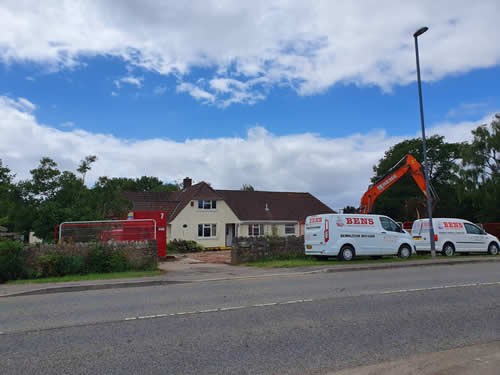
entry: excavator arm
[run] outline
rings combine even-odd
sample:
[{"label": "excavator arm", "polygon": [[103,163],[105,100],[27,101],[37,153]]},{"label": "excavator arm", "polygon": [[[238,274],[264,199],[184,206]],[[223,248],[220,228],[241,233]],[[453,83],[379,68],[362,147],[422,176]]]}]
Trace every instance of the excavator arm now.
[{"label": "excavator arm", "polygon": [[[371,213],[373,205],[377,197],[387,190],[391,186],[407,173],[410,173],[418,186],[425,196],[427,197],[425,177],[421,165],[413,156],[408,154],[393,167],[389,171],[385,176],[369,187],[369,188],[362,197],[359,212],[364,214]],[[431,185],[429,188],[433,204],[438,198]]]}]

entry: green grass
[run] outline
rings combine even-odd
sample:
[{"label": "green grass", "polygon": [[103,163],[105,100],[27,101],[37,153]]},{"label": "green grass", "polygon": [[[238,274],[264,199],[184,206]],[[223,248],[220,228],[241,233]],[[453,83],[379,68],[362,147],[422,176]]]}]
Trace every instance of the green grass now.
[{"label": "green grass", "polygon": [[164,271],[156,270],[151,270],[149,271],[131,271],[111,273],[97,273],[81,275],[69,275],[60,277],[40,278],[33,279],[13,280],[6,283],[11,284],[20,284],[43,283],[53,283],[66,282],[77,281],[100,280],[112,279],[131,278],[143,277],[152,276],[156,276],[160,275],[164,273]]},{"label": "green grass", "polygon": [[317,260],[310,256],[282,257],[271,257],[266,259],[245,264],[247,266],[266,268],[286,268],[310,266],[331,265],[347,265],[365,263],[381,263],[402,262],[410,260],[422,260],[431,259],[431,255],[421,255],[415,256],[415,255],[407,259],[403,259],[396,257],[388,256],[378,259],[373,259],[369,257],[357,257],[351,261],[340,261],[335,258],[331,258],[328,260]]}]

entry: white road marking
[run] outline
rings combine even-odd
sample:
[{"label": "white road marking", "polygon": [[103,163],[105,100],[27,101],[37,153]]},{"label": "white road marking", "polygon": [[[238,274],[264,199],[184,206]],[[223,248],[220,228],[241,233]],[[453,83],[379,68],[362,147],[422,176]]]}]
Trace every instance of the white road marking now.
[{"label": "white road marking", "polygon": [[437,290],[441,289],[456,288],[472,287],[483,286],[500,285],[500,282],[485,282],[483,283],[471,283],[467,284],[449,285],[440,286],[423,288],[405,289],[396,290],[392,290],[376,293],[374,294],[387,294],[404,293],[420,291]]},{"label": "white road marking", "polygon": [[122,320],[126,321],[139,320],[146,319],[150,319],[169,316],[178,316],[187,315],[208,313],[215,312],[220,312],[229,311],[248,308],[263,307],[290,304],[295,303],[299,303],[312,302],[312,299],[304,299],[302,300],[295,300],[283,302],[275,302],[258,304],[242,306],[234,306],[209,309],[194,311],[181,312],[166,314],[147,315],[134,317],[129,317]]},{"label": "white road marking", "polygon": [[[172,313],[167,314],[167,313],[152,315],[148,315],[133,317],[129,317],[122,320],[126,321],[131,321],[141,319],[150,319],[164,317],[169,317],[198,314],[229,311],[241,309],[265,307],[313,302],[316,301],[313,299],[301,299],[297,300],[293,300],[281,302],[273,302],[239,306],[232,306],[201,310]],[[452,285],[447,285],[431,287],[421,288],[404,289],[383,291],[369,294],[370,295],[382,295],[402,293],[406,293],[454,288],[500,285],[500,281],[498,282],[491,282],[475,283]],[[324,300],[324,297],[316,300]]]}]

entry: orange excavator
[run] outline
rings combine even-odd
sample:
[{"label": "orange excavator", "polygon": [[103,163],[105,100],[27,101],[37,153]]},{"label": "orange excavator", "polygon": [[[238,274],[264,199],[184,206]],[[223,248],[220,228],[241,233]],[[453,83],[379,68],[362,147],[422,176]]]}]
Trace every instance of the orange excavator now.
[{"label": "orange excavator", "polygon": [[[407,173],[410,173],[414,180],[426,197],[427,197],[425,176],[421,165],[412,155],[408,154],[389,170],[386,175],[370,186],[361,199],[361,204],[359,209],[359,213],[366,214],[371,213],[373,205],[378,196],[380,195]],[[429,189],[433,208],[439,198],[430,184],[429,185]]]}]

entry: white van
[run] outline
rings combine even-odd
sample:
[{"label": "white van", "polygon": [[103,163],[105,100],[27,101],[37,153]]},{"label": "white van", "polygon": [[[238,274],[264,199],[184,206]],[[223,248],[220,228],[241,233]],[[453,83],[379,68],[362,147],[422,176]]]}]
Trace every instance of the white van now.
[{"label": "white van", "polygon": [[355,256],[362,256],[367,255],[372,256],[393,255],[397,254],[402,258],[410,257],[415,248],[412,237],[394,221],[388,217],[379,215],[339,214],[324,214],[307,217],[305,223],[305,254],[322,258],[335,255],[344,260],[351,260]]},{"label": "white van", "polygon": [[[451,218],[433,218],[433,226],[435,237],[435,243],[436,251],[440,251],[443,255],[452,256],[456,252],[468,253],[471,252],[487,252],[492,255],[498,255],[500,246],[498,238],[485,232],[484,230],[467,220]],[[430,251],[430,245],[429,230],[430,228],[429,219],[421,219],[414,222],[412,228],[412,235],[416,245],[416,250],[419,252]]]}]

